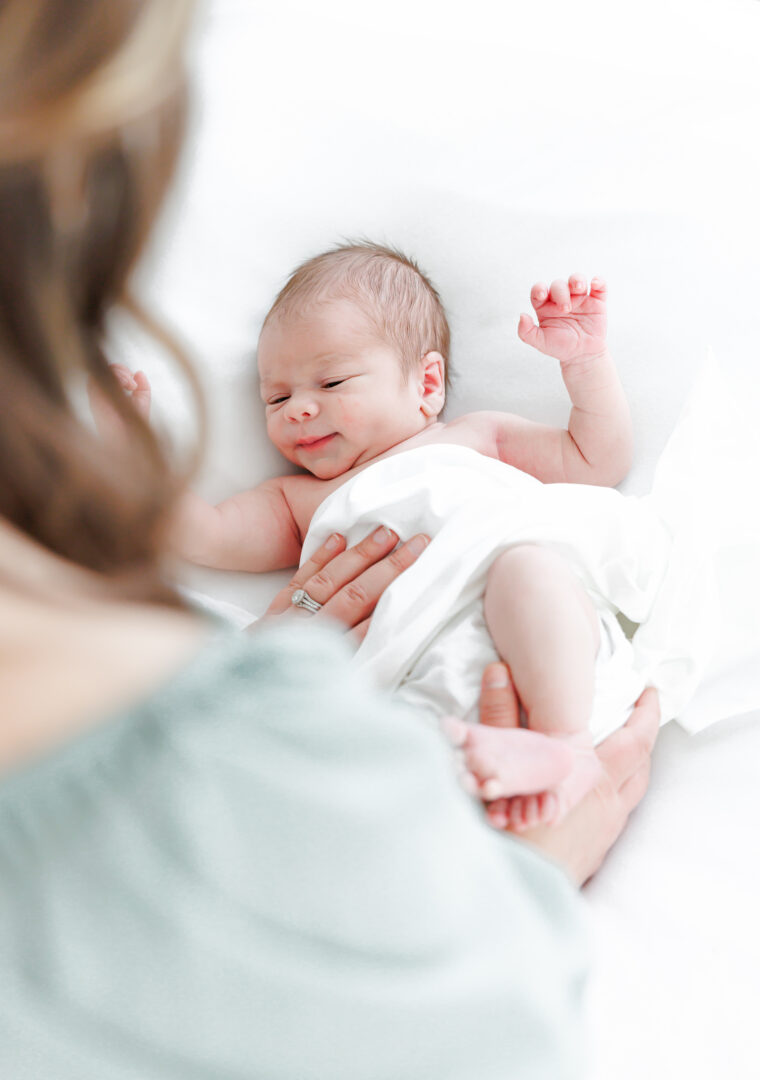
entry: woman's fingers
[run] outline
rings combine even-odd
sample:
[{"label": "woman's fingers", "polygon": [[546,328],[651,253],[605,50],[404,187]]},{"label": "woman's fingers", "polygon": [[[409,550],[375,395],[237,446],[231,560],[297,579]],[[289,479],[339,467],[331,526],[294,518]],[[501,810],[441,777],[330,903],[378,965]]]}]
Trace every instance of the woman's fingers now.
[{"label": "woman's fingers", "polygon": [[[335,619],[348,627],[353,627],[369,618],[383,592],[395,579],[417,559],[430,541],[424,535],[417,535],[383,558],[340,585],[331,597],[327,599],[317,617],[324,616]],[[347,552],[347,556],[360,551],[365,540]],[[362,555],[363,562],[372,557],[372,548],[369,544],[369,555]],[[307,582],[306,587],[311,596],[311,582]],[[325,575],[324,569],[318,577]]]},{"label": "woman's fingers", "polygon": [[295,573],[288,583],[275,597],[267,610],[268,615],[280,614],[288,610],[291,606],[291,597],[295,588],[301,587],[324,566],[343,552],[346,546],[346,538],[337,533],[330,536]]},{"label": "woman's fingers", "polygon": [[[417,558],[430,540],[420,534],[393,550],[398,541],[396,533],[384,527],[380,527],[352,548],[346,549],[345,537],[335,533],[304,563],[270,604],[266,615],[277,615],[289,611],[313,618],[327,616],[355,630],[357,639],[361,640],[366,633],[369,617],[385,588]],[[303,588],[312,599],[323,607],[316,615],[294,608],[290,601],[296,588]]]},{"label": "woman's fingers", "polygon": [[324,563],[320,569],[303,580],[303,587],[319,604],[326,604],[332,600],[341,589],[354,583],[368,570],[381,559],[388,556],[398,542],[397,534],[384,526],[380,526],[353,547],[346,550],[334,559]]},{"label": "woman's fingers", "polygon": [[642,798],[648,787],[652,751],[658,734],[660,718],[659,698],[655,689],[649,688],[641,695],[626,725],[606,739],[596,750],[605,770],[595,789],[582,800],[559,825],[539,828],[519,835],[565,865],[580,884],[588,880],[596,871],[623,830],[629,815]]},{"label": "woman's fingers", "polygon": [[622,785],[618,793],[626,817],[634,810],[645,794],[649,784],[651,766],[651,762],[648,758]]},{"label": "woman's fingers", "polygon": [[361,644],[365,637],[369,628],[371,621],[369,617],[360,622],[350,630],[347,636],[352,639],[356,648]]},{"label": "woman's fingers", "polygon": [[507,666],[500,662],[488,664],[484,671],[481,682],[481,692],[479,706],[479,715],[480,723],[489,726],[508,728],[518,727],[520,718],[520,704]]},{"label": "woman's fingers", "polygon": [[649,762],[659,729],[660,721],[659,697],[655,689],[650,687],[646,689],[637,701],[631,716],[624,726],[601,743],[597,748],[597,752],[613,785],[620,791],[630,778]]}]

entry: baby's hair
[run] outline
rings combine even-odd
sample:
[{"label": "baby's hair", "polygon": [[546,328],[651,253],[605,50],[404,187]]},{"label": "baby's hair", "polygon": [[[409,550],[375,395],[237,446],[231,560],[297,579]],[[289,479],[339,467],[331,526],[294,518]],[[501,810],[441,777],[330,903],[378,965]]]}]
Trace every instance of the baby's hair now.
[{"label": "baby's hair", "polygon": [[449,382],[450,330],[438,292],[413,260],[394,248],[367,241],[345,243],[309,259],[296,268],[276,298],[264,321],[301,314],[312,305],[334,299],[346,299],[360,306],[382,338],[398,351],[404,376],[408,377],[422,356],[431,351],[438,351],[444,359],[446,386]]}]

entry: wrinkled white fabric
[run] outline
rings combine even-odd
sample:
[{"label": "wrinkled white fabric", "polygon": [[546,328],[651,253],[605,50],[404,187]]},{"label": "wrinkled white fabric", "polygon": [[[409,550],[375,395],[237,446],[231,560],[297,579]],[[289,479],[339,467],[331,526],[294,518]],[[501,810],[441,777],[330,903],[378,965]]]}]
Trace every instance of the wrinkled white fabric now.
[{"label": "wrinkled white fabric", "polygon": [[[598,741],[625,721],[638,694],[649,683],[659,688],[663,721],[677,717],[692,731],[716,719],[760,705],[760,672],[750,680],[738,711],[735,678],[715,694],[714,680],[738,662],[760,662],[760,532],[754,512],[746,512],[748,488],[740,486],[751,468],[748,440],[728,406],[714,422],[721,383],[710,365],[695,388],[686,411],[662,457],[651,496],[627,497],[612,489],[573,484],[545,485],[515,468],[458,445],[433,444],[395,455],[370,466],[328,497],[316,512],[304,546],[304,559],[335,530],[344,533],[352,544],[381,522],[405,538],[421,531],[433,537],[423,555],[383,595],[356,658],[375,680],[431,716],[473,716],[484,662],[497,658],[483,618],[482,600],[487,573],[495,557],[510,546],[526,542],[542,543],[565,556],[599,610],[603,642],[597,664],[592,733]],[[686,709],[700,684],[712,685],[712,702],[689,714]],[[616,618],[618,611],[639,627],[628,642]]]}]

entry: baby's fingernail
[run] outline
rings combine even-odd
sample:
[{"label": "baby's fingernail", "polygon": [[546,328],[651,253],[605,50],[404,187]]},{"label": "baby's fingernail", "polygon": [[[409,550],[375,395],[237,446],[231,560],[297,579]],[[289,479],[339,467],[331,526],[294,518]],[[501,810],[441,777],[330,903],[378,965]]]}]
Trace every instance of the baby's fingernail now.
[{"label": "baby's fingernail", "polygon": [[389,529],[384,526],[379,526],[372,535],[372,539],[376,544],[384,546],[392,539],[394,535]]},{"label": "baby's fingernail", "polygon": [[484,675],[483,684],[486,688],[504,688],[509,685],[509,681],[506,669],[503,665],[493,665],[487,669]]},{"label": "baby's fingernail", "polygon": [[418,535],[410,540],[407,546],[408,550],[412,555],[417,556],[425,549],[428,543],[428,538],[422,535]]},{"label": "baby's fingernail", "polygon": [[340,544],[343,538],[340,534],[334,533],[328,539],[325,544],[325,548],[331,551],[336,549]]}]

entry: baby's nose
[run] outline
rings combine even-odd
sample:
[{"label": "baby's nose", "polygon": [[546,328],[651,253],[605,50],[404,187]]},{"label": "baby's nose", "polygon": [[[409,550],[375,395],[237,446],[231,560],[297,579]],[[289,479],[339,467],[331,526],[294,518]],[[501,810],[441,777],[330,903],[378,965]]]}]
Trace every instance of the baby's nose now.
[{"label": "baby's nose", "polygon": [[313,396],[305,394],[293,394],[288,401],[288,418],[296,421],[300,421],[315,417],[319,410],[318,406]]}]

